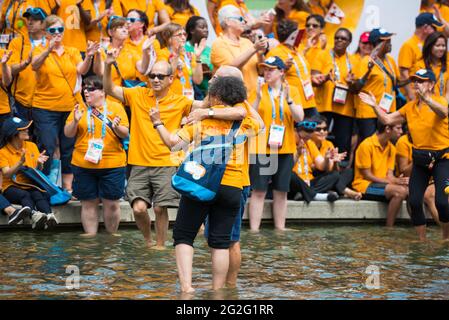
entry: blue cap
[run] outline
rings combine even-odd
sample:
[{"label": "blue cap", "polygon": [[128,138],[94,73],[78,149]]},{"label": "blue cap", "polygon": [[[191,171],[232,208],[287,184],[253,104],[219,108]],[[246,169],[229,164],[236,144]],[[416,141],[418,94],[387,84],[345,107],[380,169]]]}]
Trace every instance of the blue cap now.
[{"label": "blue cap", "polygon": [[28,8],[24,14],[23,15],[24,18],[32,17],[33,19],[38,20],[45,20],[47,16],[47,14],[42,8],[36,7],[34,8]]},{"label": "blue cap", "polygon": [[375,44],[379,42],[381,40],[387,40],[391,38],[394,34],[395,33],[391,33],[386,30],[382,28],[374,28],[370,33],[369,38],[369,42],[373,44]]},{"label": "blue cap", "polygon": [[430,25],[436,28],[439,27],[443,26],[444,25],[440,22],[438,20],[434,14],[428,12],[424,12],[417,16],[416,21],[415,19],[415,24],[417,28],[421,27],[425,25]]},{"label": "blue cap", "polygon": [[428,69],[419,69],[415,74],[410,77],[411,80],[417,79],[425,81],[429,81],[436,82],[436,77],[433,71]]},{"label": "blue cap", "polygon": [[273,56],[265,60],[264,62],[259,64],[259,67],[263,67],[262,66],[270,68],[277,68],[281,70],[285,70],[286,69],[286,65],[284,63],[282,59],[277,56]]},{"label": "blue cap", "polygon": [[5,138],[8,138],[15,135],[16,134],[20,131],[28,129],[31,125],[33,121],[27,121],[17,117],[12,117],[5,120],[2,126],[2,133]]}]

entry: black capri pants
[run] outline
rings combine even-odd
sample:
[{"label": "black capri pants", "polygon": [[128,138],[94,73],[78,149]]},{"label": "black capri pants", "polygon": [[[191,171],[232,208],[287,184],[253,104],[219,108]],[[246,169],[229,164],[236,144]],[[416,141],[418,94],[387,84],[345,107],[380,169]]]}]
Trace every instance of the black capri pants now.
[{"label": "black capri pants", "polygon": [[186,244],[193,247],[194,240],[202,224],[205,220],[206,216],[209,216],[209,232],[208,243],[209,247],[216,249],[229,249],[231,242],[231,234],[235,219],[240,210],[242,189],[222,185],[220,188],[216,198],[211,202],[199,202],[184,196],[181,197],[177,216],[173,231],[174,246],[181,244]]},{"label": "black capri pants", "polygon": [[426,225],[426,220],[423,207],[423,202],[424,194],[429,184],[430,178],[433,176],[435,183],[435,204],[439,214],[439,218],[442,223],[449,223],[449,206],[448,195],[445,194],[444,190],[446,185],[445,183],[449,175],[449,160],[445,159],[437,160],[431,171],[425,167],[413,164],[412,171],[409,183],[409,204],[411,208],[411,215],[413,226],[421,226]]},{"label": "black capri pants", "polygon": [[15,186],[11,186],[3,192],[4,197],[11,203],[29,207],[33,210],[36,210],[46,214],[52,212],[50,204],[50,199],[48,194],[37,190],[31,189],[21,189]]}]

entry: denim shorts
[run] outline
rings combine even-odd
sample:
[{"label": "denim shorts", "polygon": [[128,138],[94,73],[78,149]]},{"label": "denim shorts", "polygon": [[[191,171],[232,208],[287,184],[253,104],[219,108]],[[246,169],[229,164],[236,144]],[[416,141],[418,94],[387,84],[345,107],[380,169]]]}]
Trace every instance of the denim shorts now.
[{"label": "denim shorts", "polygon": [[[236,242],[240,241],[241,228],[243,215],[244,215],[246,203],[248,198],[250,194],[250,190],[251,190],[250,186],[246,186],[248,187],[243,187],[243,189],[241,199],[240,211],[238,215],[236,216],[234,224],[232,228],[231,237],[231,242]],[[205,227],[204,234],[205,238],[208,238],[209,231],[209,227],[208,218],[206,218],[205,223]]]},{"label": "denim shorts", "polygon": [[73,184],[73,195],[80,200],[93,200],[99,198],[109,200],[118,200],[124,196],[125,190],[126,167],[106,169],[87,169],[73,166],[74,179]]},{"label": "denim shorts", "polygon": [[367,200],[384,202],[388,202],[388,201],[385,196],[385,189],[387,185],[388,184],[380,183],[371,183],[363,196],[363,200]]}]

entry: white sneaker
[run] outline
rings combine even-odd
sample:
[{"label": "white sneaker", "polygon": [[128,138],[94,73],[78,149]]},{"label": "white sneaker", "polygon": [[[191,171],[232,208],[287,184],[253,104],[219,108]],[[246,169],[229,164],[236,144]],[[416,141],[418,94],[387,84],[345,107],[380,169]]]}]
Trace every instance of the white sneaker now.
[{"label": "white sneaker", "polygon": [[52,213],[48,213],[47,216],[46,227],[48,227],[48,229],[51,229],[55,227],[58,223],[58,222],[54,214]]},{"label": "white sneaker", "polygon": [[45,227],[47,220],[47,215],[41,212],[33,210],[31,219],[32,221],[32,229],[39,230],[45,229],[43,228]]}]

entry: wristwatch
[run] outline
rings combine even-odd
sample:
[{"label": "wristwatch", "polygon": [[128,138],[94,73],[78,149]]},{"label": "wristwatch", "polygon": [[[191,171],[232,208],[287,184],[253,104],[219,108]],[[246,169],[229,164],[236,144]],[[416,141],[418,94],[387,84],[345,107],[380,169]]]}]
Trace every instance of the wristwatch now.
[{"label": "wristwatch", "polygon": [[208,114],[208,118],[213,118],[215,114],[214,110],[212,109],[214,108],[209,108]]}]

